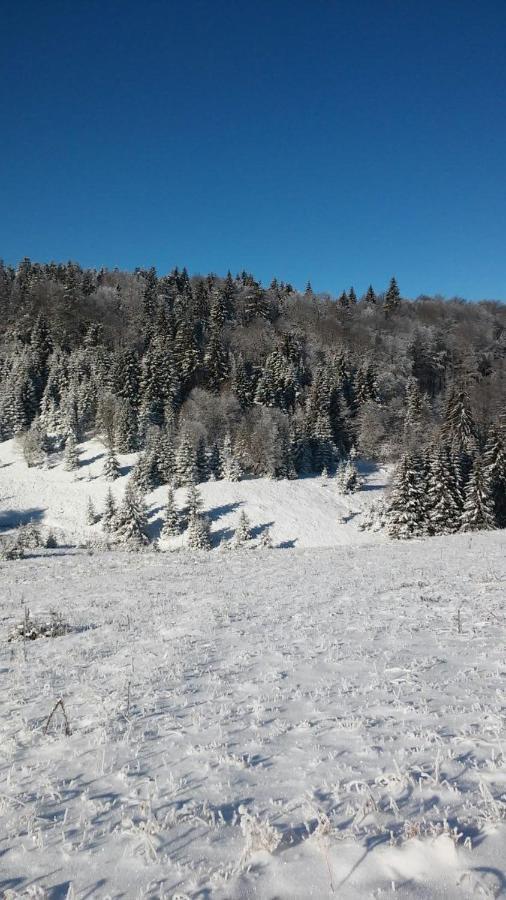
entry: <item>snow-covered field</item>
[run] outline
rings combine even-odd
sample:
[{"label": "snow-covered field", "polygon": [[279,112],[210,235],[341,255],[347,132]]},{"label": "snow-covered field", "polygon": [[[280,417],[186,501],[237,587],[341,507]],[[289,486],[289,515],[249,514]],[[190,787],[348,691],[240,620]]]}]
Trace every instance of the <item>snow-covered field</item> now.
[{"label": "snow-covered field", "polygon": [[[1,564],[1,717],[0,890],[22,892],[32,885],[44,889],[49,897],[325,898],[330,897],[495,897],[503,894],[506,880],[506,687],[504,535],[490,534],[336,549],[192,554],[142,554],[45,551],[44,556]],[[7,644],[5,637],[28,605],[34,619],[55,607],[73,628],[67,636]],[[71,731],[66,737],[59,710],[45,728],[51,709],[62,696]]]},{"label": "snow-covered field", "polygon": [[[500,897],[506,895],[506,562],[504,533],[462,535],[401,543],[357,529],[357,513],[381,492],[383,472],[370,473],[364,491],[348,500],[338,498],[332,481],[218,483],[202,485],[205,509],[212,511],[216,550],[206,554],[97,552],[72,547],[34,552],[24,560],[0,563],[0,893],[1,897],[96,898],[189,898],[193,900],[397,897],[426,898]],[[105,492],[100,443],[88,442],[77,477],[60,469],[28,470],[11,442],[0,446],[0,527],[33,517],[80,541],[95,532],[83,524],[88,494],[100,506]],[[272,539],[290,549],[221,551],[243,507],[256,528],[272,522]],[[6,640],[28,609],[34,621],[45,621],[55,609],[71,627],[67,635],[30,641]],[[156,534],[166,491],[161,488],[149,497],[152,531]],[[119,497],[125,477],[112,485]]]}]

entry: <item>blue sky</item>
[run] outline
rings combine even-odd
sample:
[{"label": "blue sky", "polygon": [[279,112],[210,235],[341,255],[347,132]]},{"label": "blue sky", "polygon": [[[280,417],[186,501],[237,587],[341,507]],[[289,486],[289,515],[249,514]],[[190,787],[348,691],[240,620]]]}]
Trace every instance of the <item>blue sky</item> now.
[{"label": "blue sky", "polygon": [[379,291],[395,273],[405,296],[437,292],[468,297],[506,299],[506,126],[505,89],[506,3],[493,0],[262,0],[91,0],[71,2],[17,0],[3,5],[0,68],[0,257],[13,264],[26,255],[38,260],[73,259],[87,266],[155,266],[162,272],[184,264],[192,272],[249,270],[265,282],[276,276],[303,288],[309,278],[314,289],[336,293],[352,284],[361,293],[371,281]]}]

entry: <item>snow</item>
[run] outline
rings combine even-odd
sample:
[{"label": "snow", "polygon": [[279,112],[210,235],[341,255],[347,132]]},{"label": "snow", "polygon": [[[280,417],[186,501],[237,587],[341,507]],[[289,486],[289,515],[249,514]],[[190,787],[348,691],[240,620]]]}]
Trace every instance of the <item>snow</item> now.
[{"label": "snow", "polygon": [[[202,485],[205,508],[229,507],[214,516],[214,533],[234,527],[242,507],[255,527],[272,520],[274,542],[295,542],[295,549],[249,550],[202,553],[105,552],[73,547],[33,552],[27,559],[0,563],[0,822],[0,895],[60,898],[280,898],[452,898],[501,896],[506,886],[506,642],[504,533],[465,534],[398,543],[335,521],[339,504],[365,504],[382,492],[378,487],[338,500],[331,480],[300,481]],[[91,480],[76,481],[61,466],[45,471],[26,469],[12,443],[0,445],[0,515],[5,523],[31,506],[47,522],[78,538],[94,532],[83,524],[88,494],[95,502],[106,493],[98,458],[89,464]],[[58,637],[7,643],[7,637],[30,609],[32,620],[45,622],[54,609],[71,629]],[[153,530],[165,493],[163,488],[149,496]],[[90,441],[81,456],[88,460],[104,450]],[[60,707],[50,715],[61,697],[71,733],[67,735]],[[381,485],[382,473],[372,473],[366,486]],[[124,489],[125,477],[112,484],[118,494]]]},{"label": "snow", "polygon": [[[233,536],[243,509],[251,522],[254,535],[258,537],[266,527],[270,528],[274,544],[290,547],[327,547],[360,543],[368,544],[381,539],[380,535],[359,531],[360,513],[381,496],[388,477],[387,469],[381,467],[365,466],[363,491],[346,497],[337,493],[336,478],[310,478],[294,481],[283,480],[253,479],[236,482],[216,481],[198,485],[203,499],[203,510],[211,516],[214,548],[223,547]],[[100,441],[92,439],[78,446],[80,466],[76,472],[66,472],[61,459],[52,461],[50,468],[27,468],[16,440],[0,443],[0,528],[32,518],[54,528],[65,539],[81,542],[105,538],[100,525],[91,528],[86,525],[86,506],[90,496],[97,512],[103,511],[106,492],[109,486],[118,502],[122,497],[137,454],[119,455],[122,477],[110,483],[102,476],[107,451]],[[166,503],[167,487],[160,487],[148,495],[151,537],[159,537]],[[179,507],[184,507],[187,489],[181,488],[174,493]]]}]

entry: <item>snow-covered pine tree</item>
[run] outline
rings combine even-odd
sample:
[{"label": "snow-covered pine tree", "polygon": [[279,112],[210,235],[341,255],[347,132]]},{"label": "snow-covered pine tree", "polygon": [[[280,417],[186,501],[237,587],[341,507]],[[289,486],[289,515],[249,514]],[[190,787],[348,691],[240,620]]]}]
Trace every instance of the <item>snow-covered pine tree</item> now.
[{"label": "snow-covered pine tree", "polygon": [[429,458],[429,469],[426,511],[427,511],[427,529],[429,533],[434,534],[454,533],[459,530],[462,510],[462,497],[460,492],[455,470],[450,453],[446,446],[442,445],[434,447]]},{"label": "snow-covered pine tree", "polygon": [[64,456],[64,467],[65,471],[75,471],[79,466],[79,459],[75,437],[71,431],[68,435],[65,445]]},{"label": "snow-covered pine tree", "polygon": [[202,500],[200,492],[195,483],[191,483],[188,487],[187,494],[187,502],[186,507],[188,511],[188,519],[200,513],[202,506]]},{"label": "snow-covered pine tree", "polygon": [[267,526],[262,532],[260,538],[259,546],[263,549],[273,549],[273,543],[270,530]]},{"label": "snow-covered pine tree", "polygon": [[503,434],[499,428],[491,426],[488,432],[487,442],[484,451],[484,465],[491,483],[496,523],[497,528],[506,528],[506,447]]},{"label": "snow-covered pine tree", "polygon": [[240,464],[234,453],[231,438],[229,433],[227,433],[224,440],[221,452],[221,474],[223,479],[235,482],[239,481],[242,473]]},{"label": "snow-covered pine tree", "polygon": [[104,503],[104,507],[101,519],[103,530],[107,532],[113,532],[115,520],[117,510],[111,488],[109,487],[107,491]]},{"label": "snow-covered pine tree", "polygon": [[138,549],[149,544],[149,538],[147,528],[147,511],[144,497],[131,479],[125,491],[123,502],[117,514],[115,522],[115,535],[119,542],[124,543],[131,549]]},{"label": "snow-covered pine tree", "polygon": [[188,547],[193,550],[211,550],[210,527],[209,520],[199,512],[190,515],[186,536]]},{"label": "snow-covered pine tree", "polygon": [[195,448],[187,433],[183,431],[175,457],[175,479],[177,486],[182,486],[194,483],[198,477],[197,472],[196,457]]},{"label": "snow-covered pine tree", "polygon": [[106,480],[112,481],[118,478],[120,474],[118,461],[113,448],[111,447],[108,449],[104,465],[103,473]]},{"label": "snow-covered pine tree", "polygon": [[89,526],[96,524],[98,517],[91,497],[88,497],[86,509],[86,524]]},{"label": "snow-covered pine tree", "polygon": [[463,386],[454,385],[450,388],[447,398],[442,431],[443,437],[451,446],[454,452],[473,454],[477,451],[477,430],[471,412],[469,395]]},{"label": "snow-covered pine tree", "polygon": [[235,533],[234,540],[236,546],[242,546],[251,539],[251,528],[249,519],[244,510],[242,510],[239,517],[238,526]]},{"label": "snow-covered pine tree", "polygon": [[425,512],[426,483],[424,467],[422,461],[416,453],[407,453],[401,460],[396,472],[388,504],[388,529],[391,536],[397,538],[409,538],[423,534],[425,530],[426,510]]},{"label": "snow-covered pine tree", "polygon": [[359,486],[360,482],[358,471],[354,462],[349,458],[340,463],[337,471],[336,480],[337,489],[340,494],[350,494],[356,492]]},{"label": "snow-covered pine tree", "polygon": [[461,531],[490,530],[496,527],[493,493],[491,479],[486,467],[480,457],[476,457],[470,477],[466,487],[463,511],[461,517]]},{"label": "snow-covered pine tree", "polygon": [[161,532],[161,538],[167,538],[176,536],[181,533],[181,527],[180,518],[175,503],[175,498],[173,488],[169,487],[167,495],[167,501],[165,511],[164,521]]}]

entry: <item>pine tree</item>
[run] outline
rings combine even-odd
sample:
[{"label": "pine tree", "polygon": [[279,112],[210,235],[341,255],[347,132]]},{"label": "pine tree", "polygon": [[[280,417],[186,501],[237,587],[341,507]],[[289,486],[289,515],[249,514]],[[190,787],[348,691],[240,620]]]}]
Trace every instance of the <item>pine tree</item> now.
[{"label": "pine tree", "polygon": [[103,473],[106,480],[112,481],[118,478],[120,474],[118,460],[111,446],[108,450],[105,461]]},{"label": "pine tree", "polygon": [[371,284],[364,295],[364,302],[371,306],[376,304],[376,299],[377,301],[376,295]]},{"label": "pine tree", "polygon": [[461,529],[465,531],[486,530],[494,529],[496,525],[492,484],[489,474],[481,458],[477,457],[474,462],[473,468],[466,488],[463,512],[461,516]]},{"label": "pine tree", "polygon": [[352,285],[348,293],[348,304],[351,308],[357,304],[357,295]]},{"label": "pine tree", "polygon": [[64,467],[65,471],[73,471],[79,468],[79,460],[75,437],[74,437],[73,433],[69,433],[66,441],[64,453]]},{"label": "pine tree", "polygon": [[236,546],[242,546],[243,544],[251,539],[251,531],[250,522],[244,510],[242,510],[240,514],[238,526],[235,533],[235,538],[234,538]]},{"label": "pine tree", "polygon": [[500,528],[506,528],[506,448],[504,439],[500,430],[494,426],[490,426],[484,453],[484,465],[488,476],[490,480],[493,497],[496,526]]},{"label": "pine tree", "polygon": [[240,464],[233,451],[230,434],[227,433],[225,437],[221,453],[221,474],[223,479],[234,482],[239,481],[242,474]]},{"label": "pine tree", "polygon": [[460,452],[475,453],[477,448],[477,430],[471,413],[469,397],[467,391],[462,387],[453,385],[450,389],[447,399],[442,431],[445,439],[452,447],[453,451]]},{"label": "pine tree", "polygon": [[400,305],[400,292],[395,277],[392,277],[387,291],[385,295],[384,304],[384,309],[385,313],[391,313],[398,309]]},{"label": "pine tree", "polygon": [[273,544],[270,529],[267,527],[262,531],[260,539],[260,547],[263,549],[273,549]]},{"label": "pine tree", "polygon": [[195,448],[187,433],[183,432],[179,444],[175,457],[175,479],[177,486],[181,486],[194,483],[198,477]]},{"label": "pine tree", "polygon": [[190,516],[186,535],[188,547],[193,550],[211,550],[210,528],[209,520],[198,512]]},{"label": "pine tree", "polygon": [[217,443],[213,443],[209,451],[207,459],[207,464],[208,476],[210,480],[216,480],[222,476],[222,466],[220,452]]},{"label": "pine tree", "polygon": [[86,509],[86,522],[88,526],[94,525],[97,521],[97,516],[94,505],[92,501],[91,497],[88,497]]},{"label": "pine tree", "polygon": [[338,492],[345,495],[356,492],[359,486],[360,482],[357,468],[352,460],[348,458],[339,465],[337,473],[336,481]]},{"label": "pine tree", "polygon": [[429,464],[429,472],[427,498],[427,530],[432,534],[438,534],[453,533],[459,530],[462,510],[462,498],[460,493],[455,470],[449,451],[444,445],[434,448]]},{"label": "pine tree", "polygon": [[115,519],[117,510],[111,488],[109,487],[106,494],[104,504],[104,509],[102,515],[102,526],[104,531],[109,532],[114,530]]},{"label": "pine tree", "polygon": [[424,533],[425,527],[425,495],[426,487],[423,467],[420,459],[415,453],[404,455],[396,472],[388,505],[388,529],[391,536],[397,538],[410,538]]},{"label": "pine tree", "polygon": [[149,540],[147,528],[147,511],[144,498],[131,479],[126,489],[122,505],[116,517],[115,526],[115,535],[119,541],[126,544],[133,549],[137,549],[148,544]]},{"label": "pine tree", "polygon": [[188,518],[189,520],[200,513],[202,506],[202,499],[199,491],[195,483],[191,483],[188,487],[187,494],[187,502]]},{"label": "pine tree", "polygon": [[181,527],[179,515],[175,503],[174,490],[169,486],[165,511],[164,522],[161,533],[162,538],[167,538],[179,535],[181,531]]}]

